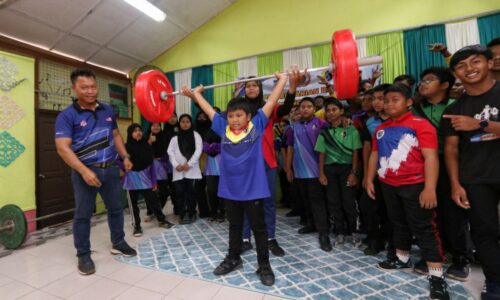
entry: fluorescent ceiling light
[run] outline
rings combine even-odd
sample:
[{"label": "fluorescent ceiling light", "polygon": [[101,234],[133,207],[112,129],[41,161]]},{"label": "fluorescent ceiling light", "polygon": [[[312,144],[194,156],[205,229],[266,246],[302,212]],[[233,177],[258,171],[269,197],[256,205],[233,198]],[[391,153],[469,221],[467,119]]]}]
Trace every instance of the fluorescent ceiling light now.
[{"label": "fluorescent ceiling light", "polygon": [[116,73],[120,73],[121,74],[126,75],[129,73],[119,70],[109,67],[105,66],[95,63],[88,61],[85,62],[90,65],[91,65],[105,69],[112,71]]},{"label": "fluorescent ceiling light", "polygon": [[163,11],[146,0],[123,0],[132,6],[139,10],[153,19],[158,22],[161,22],[165,20],[167,16]]}]

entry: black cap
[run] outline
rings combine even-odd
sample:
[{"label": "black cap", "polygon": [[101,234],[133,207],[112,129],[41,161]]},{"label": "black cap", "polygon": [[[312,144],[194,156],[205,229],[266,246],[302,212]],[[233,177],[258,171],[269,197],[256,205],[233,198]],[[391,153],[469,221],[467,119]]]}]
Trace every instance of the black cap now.
[{"label": "black cap", "polygon": [[453,70],[456,65],[461,61],[473,55],[482,55],[486,57],[489,60],[493,58],[493,56],[490,50],[486,47],[482,45],[478,44],[474,45],[472,45],[464,47],[460,49],[456,52],[453,55],[450,61],[450,68]]}]

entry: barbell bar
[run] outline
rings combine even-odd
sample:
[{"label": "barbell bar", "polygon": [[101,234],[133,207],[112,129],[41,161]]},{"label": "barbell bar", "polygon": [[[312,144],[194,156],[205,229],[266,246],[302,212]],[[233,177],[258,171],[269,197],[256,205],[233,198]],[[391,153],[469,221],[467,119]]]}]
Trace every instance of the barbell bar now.
[{"label": "barbell bar", "polygon": [[[357,94],[359,81],[359,66],[374,64],[382,62],[382,58],[378,56],[358,59],[357,45],[354,35],[350,29],[345,29],[334,32],[331,42],[332,52],[332,64],[328,66],[311,69],[308,71],[313,72],[331,69],[334,83],[334,88],[337,98],[342,99],[348,99],[353,97]],[[138,75],[134,86],[135,100],[141,114],[150,122],[167,122],[175,111],[175,96],[180,94],[180,91],[174,91],[171,84],[166,76],[159,70],[149,70]],[[259,81],[275,77],[273,75],[267,75],[259,77],[250,78],[205,86],[204,90],[253,81]],[[305,69],[300,71],[304,73]]]},{"label": "barbell bar", "polygon": [[[28,230],[28,224],[31,223],[47,219],[57,216],[69,213],[74,211],[74,208],[65,210],[40,217],[33,219],[27,220],[21,208],[13,204],[4,205],[0,210],[0,244],[4,245],[6,249],[16,249],[22,245],[26,238]],[[99,200],[96,205],[104,202]]]}]

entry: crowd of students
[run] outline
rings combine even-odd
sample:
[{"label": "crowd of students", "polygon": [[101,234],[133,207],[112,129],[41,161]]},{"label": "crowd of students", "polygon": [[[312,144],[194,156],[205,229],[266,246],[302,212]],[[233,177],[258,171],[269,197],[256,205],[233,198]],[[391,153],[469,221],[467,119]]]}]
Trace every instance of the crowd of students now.
[{"label": "crowd of students", "polygon": [[[133,170],[124,174],[123,186],[130,194],[136,236],[142,234],[137,201],[139,192],[143,194],[148,208],[148,221],[156,217],[159,225],[168,228],[174,225],[165,219],[162,210],[169,196],[180,224],[192,223],[199,217],[214,222],[229,221],[229,246],[227,256],[213,272],[217,275],[226,274],[242,266],[241,253],[252,249],[250,230],[254,233],[259,267],[257,271],[264,285],[274,285],[274,276],[269,260],[269,251],[276,256],[286,255],[276,236],[276,187],[278,179],[281,190],[281,204],[292,209],[286,215],[290,217],[298,216],[299,234],[318,233],[319,248],[327,252],[348,242],[368,256],[387,250],[387,259],[377,264],[381,269],[396,270],[411,268],[429,278],[430,299],[449,299],[445,277],[467,281],[471,262],[476,259],[481,263],[486,279],[482,299],[500,299],[500,259],[498,206],[500,199],[500,82],[500,37],[486,47],[478,45],[464,47],[452,55],[444,47],[436,46],[431,50],[442,52],[450,67],[431,67],[423,70],[415,88],[415,79],[409,75],[398,76],[393,83],[373,86],[374,80],[361,82],[359,96],[342,102],[333,96],[295,99],[295,90],[302,76],[295,66],[288,74],[276,74],[277,84],[266,102],[260,81],[248,81],[223,112],[211,105],[202,97],[203,87],[183,88],[182,93],[192,98],[201,110],[193,119],[188,115],[174,116],[165,124],[152,123],[144,135],[139,124],[129,126],[126,147],[133,164]],[[422,260],[413,263],[409,256],[413,244],[419,246]],[[276,105],[287,81],[289,86],[284,104]],[[443,270],[447,252],[451,259],[449,267]],[[373,79],[381,75],[377,69]]]}]

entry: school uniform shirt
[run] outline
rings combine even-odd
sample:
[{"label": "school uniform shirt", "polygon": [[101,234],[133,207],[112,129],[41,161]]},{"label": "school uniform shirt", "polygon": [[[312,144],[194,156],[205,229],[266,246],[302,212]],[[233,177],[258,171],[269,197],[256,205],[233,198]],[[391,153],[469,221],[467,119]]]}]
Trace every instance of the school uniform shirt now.
[{"label": "school uniform shirt", "polygon": [[[461,184],[485,184],[500,183],[500,136],[480,130],[468,131],[457,131],[452,128],[450,119],[442,118],[439,131],[444,136],[458,136],[460,140],[459,147],[459,176]],[[481,95],[473,96],[464,94],[453,104],[446,108],[443,114],[460,115],[470,116],[478,120],[484,120],[500,122],[500,83],[497,81],[495,85],[488,91]]]},{"label": "school uniform shirt", "polygon": [[425,119],[415,116],[410,112],[408,112],[396,120],[390,119],[381,124],[376,130],[372,142],[372,151],[378,151],[378,174],[380,181],[393,186],[400,186],[421,183],[425,181],[424,164],[424,158],[421,151],[422,148],[434,149],[438,149],[437,134],[435,128]]},{"label": "school uniform shirt", "polygon": [[352,164],[353,152],[362,148],[360,137],[357,129],[353,126],[344,127],[342,125],[332,128],[326,128],[321,131],[318,137],[315,147],[315,152],[325,153],[325,165],[334,164]]},{"label": "school uniform shirt", "polygon": [[291,125],[291,134],[288,136],[287,145],[292,146],[294,150],[293,161],[293,165],[294,177],[300,179],[316,178],[319,177],[319,158],[318,153],[314,150],[319,133],[324,128],[328,127],[327,122],[316,117],[314,117],[309,121],[302,121],[296,122]]},{"label": "school uniform shirt", "polygon": [[421,104],[416,105],[412,106],[412,112],[415,116],[419,116],[427,119],[437,129],[438,137],[439,153],[442,154],[443,152],[444,141],[444,137],[439,131],[440,122],[444,111],[447,107],[455,102],[455,100],[446,98],[438,103],[432,104],[425,100],[423,100]]},{"label": "school uniform shirt", "polygon": [[108,162],[116,159],[117,153],[115,149],[113,131],[118,128],[112,107],[109,105],[97,101],[95,111],[81,108],[77,101],[72,101],[74,102],[58,114],[55,124],[55,138],[72,138],[71,148],[78,158],[84,165],[89,166],[95,164]]},{"label": "school uniform shirt", "polygon": [[153,167],[155,171],[157,178],[157,180],[167,180],[168,178],[168,170],[167,172],[168,166],[168,157],[166,154],[165,157],[157,158],[156,157],[153,161]]},{"label": "school uniform shirt", "polygon": [[203,175],[208,176],[220,176],[220,172],[219,167],[221,156],[220,157],[220,152],[221,144],[219,143],[212,143],[210,144],[204,141],[203,146],[203,152],[207,154],[207,157],[204,171]]},{"label": "school uniform shirt", "polygon": [[[174,136],[171,140],[167,151],[172,168],[172,181],[176,181],[181,180],[185,178],[192,179],[202,179],[201,170],[199,165],[199,161],[202,151],[202,140],[200,135],[195,131],[193,131],[195,140],[195,151],[189,160],[189,161],[183,156],[180,150],[178,143],[178,136]],[[190,167],[187,171],[177,171],[176,166],[186,163],[187,162]]]},{"label": "school uniform shirt", "polygon": [[260,108],[257,113],[249,123],[247,129],[237,135],[232,132],[227,124],[227,120],[218,113],[215,114],[212,123],[212,130],[221,137],[221,155],[219,167],[220,172],[220,176],[218,192],[218,197],[236,201],[244,201],[268,198],[271,196],[268,186],[264,161],[262,140],[268,119]]}]

